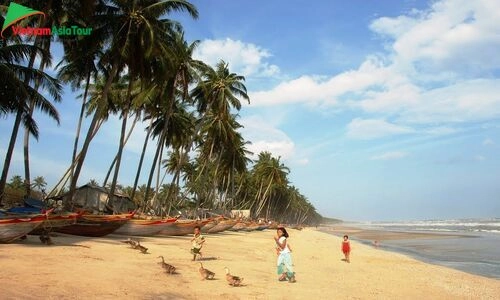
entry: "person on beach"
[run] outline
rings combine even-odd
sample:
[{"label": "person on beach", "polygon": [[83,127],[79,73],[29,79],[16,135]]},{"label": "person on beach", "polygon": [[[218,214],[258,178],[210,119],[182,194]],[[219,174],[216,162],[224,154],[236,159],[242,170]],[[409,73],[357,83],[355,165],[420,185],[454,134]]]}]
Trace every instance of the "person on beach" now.
[{"label": "person on beach", "polygon": [[278,280],[280,281],[284,281],[288,280],[291,284],[292,283],[296,282],[295,275],[293,268],[291,253],[291,249],[288,243],[287,244],[287,239],[289,236],[285,228],[283,227],[277,227],[277,234],[274,238],[276,245],[276,251],[278,255],[277,262],[277,272],[280,276]]},{"label": "person on beach", "polygon": [[201,252],[202,247],[205,241],[205,237],[201,234],[201,230],[200,226],[195,226],[194,228],[194,232],[193,237],[191,240],[192,245],[191,252],[193,254],[193,258],[192,261],[196,260],[197,255],[200,255],[200,261],[203,257],[203,256]]},{"label": "person on beach", "polygon": [[347,262],[350,263],[350,253],[351,249],[350,244],[348,237],[348,235],[344,235],[343,238],[343,240],[341,246],[341,250],[344,254],[346,263]]}]

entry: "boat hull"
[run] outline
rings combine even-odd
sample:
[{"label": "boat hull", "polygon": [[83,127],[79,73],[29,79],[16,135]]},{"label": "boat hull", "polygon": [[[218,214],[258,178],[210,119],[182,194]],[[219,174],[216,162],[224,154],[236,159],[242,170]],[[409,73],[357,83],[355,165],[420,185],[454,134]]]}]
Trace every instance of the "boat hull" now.
[{"label": "boat hull", "polygon": [[133,214],[122,214],[120,215],[83,215],[79,216],[76,223],[74,224],[54,229],[56,232],[68,234],[81,236],[96,237],[101,237],[112,233],[125,224],[132,218]]},{"label": "boat hull", "polygon": [[211,234],[221,232],[227,230],[228,230],[237,224],[239,222],[236,220],[222,220],[215,226],[206,231]]},{"label": "boat hull", "polygon": [[26,235],[31,231],[42,224],[46,219],[47,215],[36,215],[34,216],[20,216],[12,217],[12,216],[0,218],[0,243],[9,243],[14,241]]},{"label": "boat hull", "polygon": [[71,225],[75,224],[79,215],[78,213],[62,213],[58,214],[52,214],[48,216],[46,220],[44,220],[42,224],[28,233],[31,235],[38,235],[43,234],[47,232],[54,231],[54,229]]},{"label": "boat hull", "polygon": [[166,218],[168,219],[152,220],[132,219],[116,230],[114,233],[122,235],[143,236],[153,236],[157,234],[161,231],[171,226],[171,222],[172,223],[176,222],[176,218]]},{"label": "boat hull", "polygon": [[176,222],[172,223],[171,224],[171,225],[159,232],[159,235],[170,236],[180,236],[184,235],[193,234],[194,230],[195,227],[198,226],[203,227],[207,222],[208,224],[209,220],[198,220],[194,221],[190,220],[177,220]]}]

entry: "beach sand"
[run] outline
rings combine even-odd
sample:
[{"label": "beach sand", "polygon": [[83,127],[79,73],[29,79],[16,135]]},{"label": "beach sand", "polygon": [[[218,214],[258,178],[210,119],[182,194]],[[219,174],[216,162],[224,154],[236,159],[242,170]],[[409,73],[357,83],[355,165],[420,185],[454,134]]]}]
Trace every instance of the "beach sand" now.
[{"label": "beach sand", "polygon": [[[278,282],[276,272],[276,257],[273,238],[275,230],[256,232],[226,232],[206,236],[207,240],[203,249],[205,267],[216,273],[215,280],[201,280],[198,271],[199,263],[191,261],[189,236],[179,237],[150,237],[138,238],[148,249],[149,254],[143,254],[120,242],[127,237],[112,234],[102,238],[87,238],[60,234],[53,238],[55,244],[51,246],[42,245],[36,236],[29,236],[26,241],[0,245],[0,287],[1,299],[224,299],[500,299],[500,280],[482,277],[443,267],[423,263],[403,255],[378,249],[352,241],[351,263],[343,262],[340,248],[341,238],[306,227],[303,231],[289,230],[297,283]],[[226,265],[232,274],[244,277],[243,287],[232,287],[227,284],[224,271]],[[167,262],[177,267],[177,275],[166,275],[159,264],[159,255],[163,255]]]}]

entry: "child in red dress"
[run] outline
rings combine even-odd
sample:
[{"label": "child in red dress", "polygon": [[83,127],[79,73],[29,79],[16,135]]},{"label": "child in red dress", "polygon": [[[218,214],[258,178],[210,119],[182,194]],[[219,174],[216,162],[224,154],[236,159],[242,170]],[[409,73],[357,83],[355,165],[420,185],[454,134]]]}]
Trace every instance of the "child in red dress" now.
[{"label": "child in red dress", "polygon": [[350,248],[350,243],[347,235],[344,235],[343,238],[341,249],[345,256],[345,261],[349,263],[350,261],[350,257],[349,259],[350,254],[351,246]]}]

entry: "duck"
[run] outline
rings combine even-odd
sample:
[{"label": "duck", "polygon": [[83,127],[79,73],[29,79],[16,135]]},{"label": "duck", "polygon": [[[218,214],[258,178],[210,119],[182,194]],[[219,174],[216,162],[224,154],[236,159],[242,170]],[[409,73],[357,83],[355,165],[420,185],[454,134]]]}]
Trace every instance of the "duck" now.
[{"label": "duck", "polygon": [[157,257],[162,259],[162,262],[158,263],[163,267],[161,268],[164,268],[166,273],[170,274],[174,274],[176,269],[175,267],[169,264],[164,261],[164,257],[163,256],[159,256]]},{"label": "duck", "polygon": [[229,285],[236,286],[240,286],[242,281],[243,281],[243,278],[237,276],[231,275],[229,270],[226,266],[225,268],[226,274],[226,280],[228,281]]},{"label": "duck", "polygon": [[145,247],[140,244],[140,242],[137,242],[136,246],[134,248],[140,251],[144,254],[146,254],[148,250],[149,249]]},{"label": "duck", "polygon": [[135,249],[137,247],[138,241],[133,240],[129,238],[126,240],[120,242],[125,243],[126,243],[130,245],[131,247]]},{"label": "duck", "polygon": [[199,271],[202,278],[202,280],[209,279],[211,279],[210,280],[214,278],[215,273],[209,270],[204,268],[201,262],[200,261],[200,266]]}]

